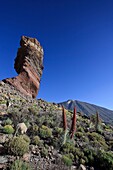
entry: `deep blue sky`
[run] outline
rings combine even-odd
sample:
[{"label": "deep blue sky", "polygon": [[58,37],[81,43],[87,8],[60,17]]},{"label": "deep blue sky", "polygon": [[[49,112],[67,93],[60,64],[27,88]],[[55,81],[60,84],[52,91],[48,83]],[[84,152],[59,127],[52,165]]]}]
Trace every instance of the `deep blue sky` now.
[{"label": "deep blue sky", "polygon": [[38,98],[42,98],[48,101],[59,102],[71,99],[77,99],[113,109],[113,0],[21,0],[17,1],[13,0],[1,0],[0,3],[0,80],[17,75],[13,67],[21,35],[26,35],[32,37],[36,37],[40,42],[44,49],[44,69]]}]

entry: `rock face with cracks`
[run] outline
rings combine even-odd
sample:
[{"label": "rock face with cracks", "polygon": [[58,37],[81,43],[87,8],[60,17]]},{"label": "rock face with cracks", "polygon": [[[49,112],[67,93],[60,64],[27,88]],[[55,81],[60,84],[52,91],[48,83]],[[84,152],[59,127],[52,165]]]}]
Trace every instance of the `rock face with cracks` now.
[{"label": "rock face with cracks", "polygon": [[18,49],[17,56],[15,60],[14,68],[18,74],[18,76],[11,78],[10,78],[3,80],[4,82],[9,84],[13,86],[17,89],[22,93],[25,95],[35,98],[37,95],[39,90],[41,75],[42,77],[43,65],[43,49],[40,44],[37,40],[37,39],[24,36],[22,36],[20,42],[20,48]]}]

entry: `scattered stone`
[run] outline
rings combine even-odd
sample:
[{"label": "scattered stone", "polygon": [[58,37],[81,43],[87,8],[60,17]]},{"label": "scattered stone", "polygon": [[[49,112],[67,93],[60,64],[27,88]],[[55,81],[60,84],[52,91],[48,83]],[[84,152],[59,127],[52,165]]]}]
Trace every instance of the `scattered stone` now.
[{"label": "scattered stone", "polygon": [[77,170],[77,167],[75,166],[71,166],[71,170]]},{"label": "scattered stone", "polygon": [[7,113],[5,112],[0,112],[1,117],[2,116],[7,115]]},{"label": "scattered stone", "polygon": [[8,162],[8,158],[4,156],[0,156],[0,164],[3,164]]},{"label": "scattered stone", "polygon": [[29,153],[25,153],[23,156],[23,161],[29,162],[30,158],[30,154]]},{"label": "scattered stone", "polygon": [[6,143],[5,142],[7,137],[8,136],[4,134],[0,134],[0,144]]},{"label": "scattered stone", "polygon": [[7,155],[8,161],[9,162],[14,162],[16,159],[16,157],[11,155]]},{"label": "scattered stone", "polygon": [[4,170],[6,166],[6,164],[0,164],[0,170]]},{"label": "scattered stone", "polygon": [[78,169],[79,170],[86,170],[86,167],[82,164],[81,163]]},{"label": "scattered stone", "polygon": [[0,144],[3,144],[11,138],[14,136],[11,134],[7,135],[9,134],[6,134],[0,133]]},{"label": "scattered stone", "polygon": [[27,125],[26,127],[25,123],[21,122],[23,123],[19,123],[17,126],[16,133],[17,133],[19,129],[21,131],[21,135],[22,134],[26,133],[27,129]]}]

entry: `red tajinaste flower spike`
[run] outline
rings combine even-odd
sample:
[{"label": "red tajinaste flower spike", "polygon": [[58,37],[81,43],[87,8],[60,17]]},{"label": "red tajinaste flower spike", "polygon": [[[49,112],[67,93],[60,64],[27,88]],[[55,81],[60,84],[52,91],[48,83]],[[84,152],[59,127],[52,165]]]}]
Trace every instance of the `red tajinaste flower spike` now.
[{"label": "red tajinaste flower spike", "polygon": [[63,121],[63,126],[65,132],[67,129],[67,125],[66,112],[63,106],[62,107],[62,111]]},{"label": "red tajinaste flower spike", "polygon": [[99,123],[100,119],[99,117],[99,113],[97,111],[96,113],[96,117],[97,121],[96,119],[97,123]]},{"label": "red tajinaste flower spike", "polygon": [[74,107],[74,109],[73,116],[71,129],[70,134],[70,138],[72,139],[76,130],[76,107]]},{"label": "red tajinaste flower spike", "polygon": [[100,120],[99,114],[96,110],[96,118],[95,127],[98,132],[98,128]]}]

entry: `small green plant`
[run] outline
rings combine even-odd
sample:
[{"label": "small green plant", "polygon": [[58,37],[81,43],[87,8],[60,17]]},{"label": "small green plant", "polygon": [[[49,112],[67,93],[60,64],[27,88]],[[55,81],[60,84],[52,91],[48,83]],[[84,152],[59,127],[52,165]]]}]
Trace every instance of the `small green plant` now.
[{"label": "small green plant", "polygon": [[41,151],[41,156],[44,157],[48,156],[48,151],[44,146]]},{"label": "small green plant", "polygon": [[65,130],[64,133],[63,140],[63,144],[62,142],[63,146],[65,144],[67,140],[68,130]]},{"label": "small green plant", "polygon": [[63,155],[62,157],[62,161],[63,161],[65,165],[70,166],[72,165],[72,159],[67,156]]},{"label": "small green plant", "polygon": [[80,132],[84,133],[84,128],[80,126],[77,128],[78,133],[79,132]]},{"label": "small green plant", "polygon": [[78,131],[77,133],[76,131],[76,137],[81,138],[83,135],[83,133]]},{"label": "small green plant", "polygon": [[25,135],[20,135],[20,137],[22,137],[26,142],[30,144],[30,139],[27,135],[23,134]]},{"label": "small green plant", "polygon": [[63,128],[56,127],[55,130],[55,131],[58,135],[62,135],[63,131]]},{"label": "small green plant", "polygon": [[81,157],[81,152],[82,152],[80,148],[75,148],[75,155],[78,155],[78,157]]},{"label": "small green plant", "polygon": [[40,137],[38,136],[34,136],[32,140],[32,143],[35,145],[39,145],[41,141],[40,142]]},{"label": "small green plant", "polygon": [[102,151],[100,150],[97,156],[98,164],[99,168],[102,169],[106,169],[113,170],[113,156],[112,152],[109,151],[109,152]]},{"label": "small green plant", "polygon": [[37,105],[33,105],[33,106],[29,108],[29,112],[33,114],[35,116],[37,116],[39,111]]},{"label": "small green plant", "polygon": [[84,148],[84,154],[87,158],[89,160],[87,160],[89,165],[92,166],[94,165],[94,162],[95,158],[94,160],[96,153],[96,151],[94,149]]},{"label": "small green plant", "polygon": [[2,124],[7,125],[11,125],[12,124],[12,120],[9,118],[8,118],[2,122],[4,123]]},{"label": "small green plant", "polygon": [[6,104],[6,101],[4,100],[0,100],[0,104]]},{"label": "small green plant", "polygon": [[3,131],[8,134],[13,134],[14,132],[14,128],[10,125],[6,125],[3,127]]},{"label": "small green plant", "polygon": [[69,141],[65,143],[62,148],[64,153],[74,153],[75,151],[75,147],[73,143],[71,142],[73,141]]},{"label": "small green plant", "polygon": [[44,125],[43,124],[39,131],[40,137],[44,138],[48,138],[52,136],[52,130],[46,126]]},{"label": "small green plant", "polygon": [[29,151],[29,142],[28,142],[23,138],[25,137],[19,136],[17,137],[15,137],[7,142],[5,145],[7,148],[9,153],[10,153],[17,156],[22,156]]},{"label": "small green plant", "polygon": [[24,162],[21,160],[15,160],[12,164],[10,168],[10,170],[31,170],[31,169],[28,163]]},{"label": "small green plant", "polygon": [[38,134],[39,126],[38,128],[37,124],[33,124],[33,125],[29,127],[28,132],[28,133],[30,136],[34,136]]}]

